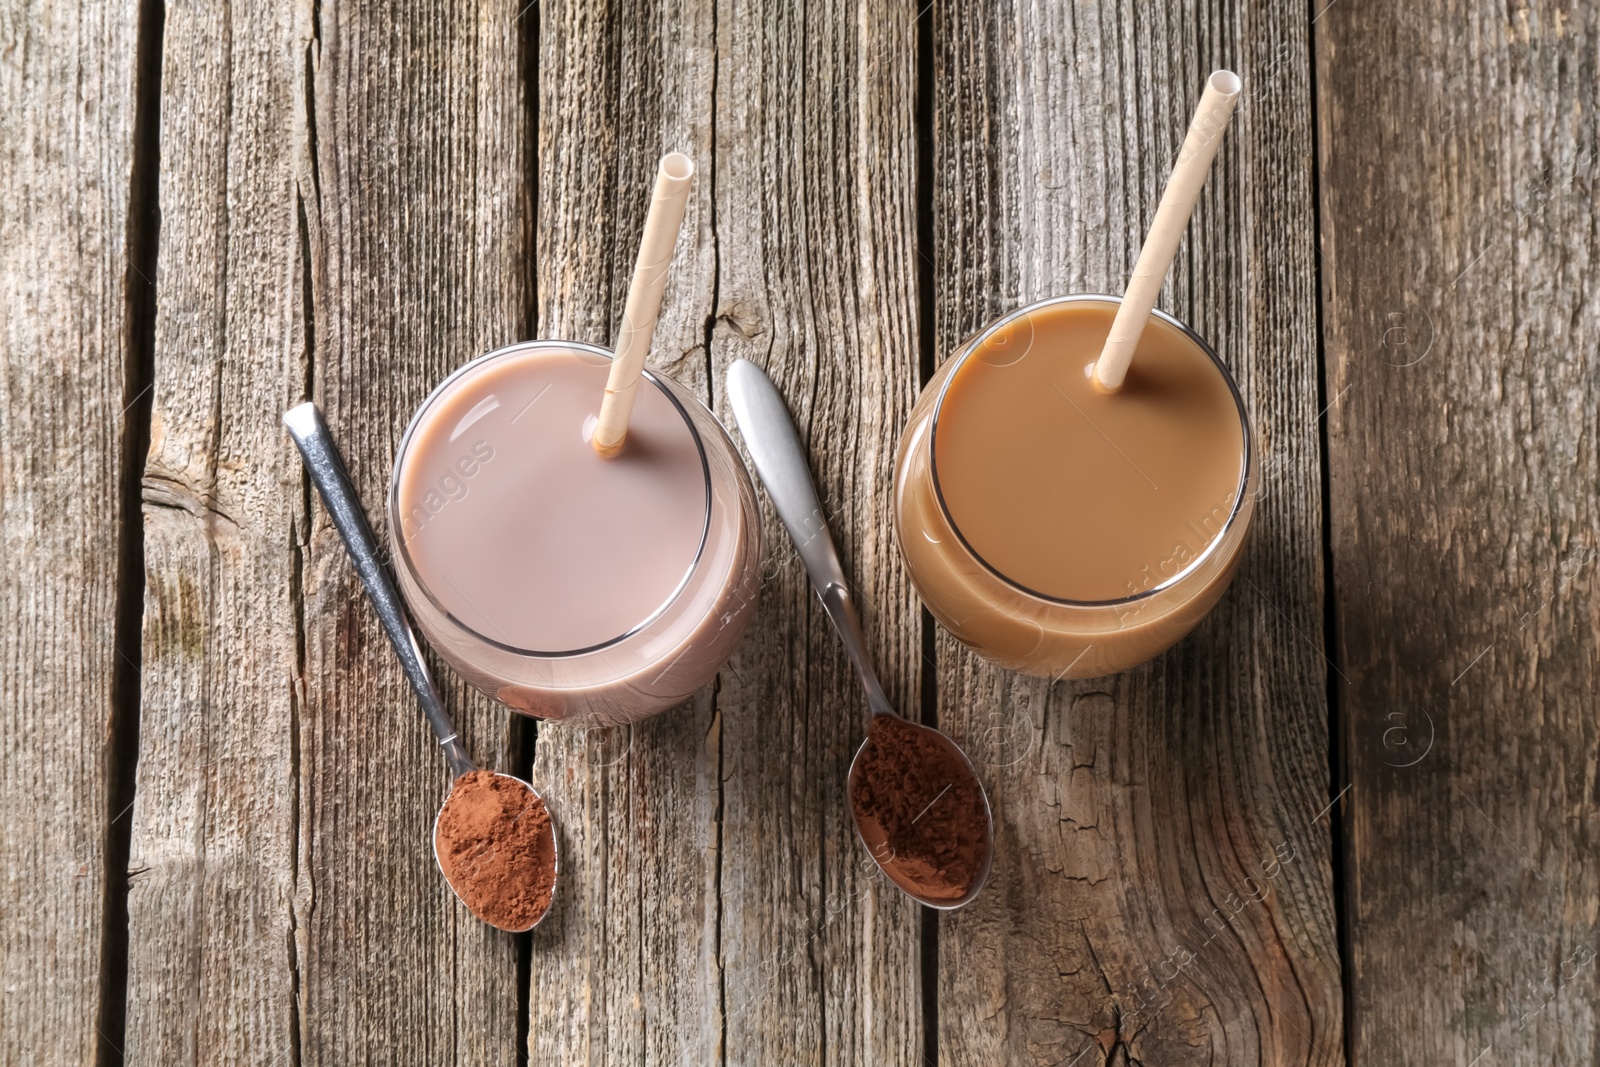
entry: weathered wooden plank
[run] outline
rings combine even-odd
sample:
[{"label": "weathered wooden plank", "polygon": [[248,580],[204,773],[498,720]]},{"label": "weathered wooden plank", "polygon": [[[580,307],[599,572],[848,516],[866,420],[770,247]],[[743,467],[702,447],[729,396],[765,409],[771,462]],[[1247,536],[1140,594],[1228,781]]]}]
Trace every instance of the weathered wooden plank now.
[{"label": "weathered wooden plank", "polygon": [[[308,164],[299,181],[309,237],[314,388],[378,530],[395,447],[411,414],[437,381],[468,358],[517,338],[526,317],[527,110],[519,78],[518,2],[486,2],[467,12],[445,6],[325,2],[302,6],[309,75],[303,83]],[[487,928],[455,901],[435,866],[429,845],[432,820],[448,789],[448,773],[333,531],[318,507],[304,550],[305,703],[298,716],[300,783],[297,931],[303,1063],[348,1063],[377,1055],[399,1062],[513,1062],[517,1051],[516,939]],[[510,766],[510,716],[439,669],[446,700],[475,757],[487,766]]]},{"label": "weathered wooden plank", "polygon": [[1245,74],[1246,96],[1160,304],[1207,336],[1238,377],[1266,463],[1258,523],[1233,590],[1194,635],[1154,663],[1115,678],[1050,684],[994,670],[939,633],[939,719],[984,764],[996,816],[997,867],[985,896],[940,924],[939,1059],[953,1063],[1331,1063],[1341,1059],[1341,1003],[1327,824],[1316,819],[1327,800],[1328,762],[1324,659],[1308,21],[1302,5],[1191,5],[1161,13],[1131,3],[1103,7],[957,4],[934,9],[936,341],[940,359],[990,317],[1042,297],[1075,291],[1120,292],[1207,72],[1228,65]]},{"label": "weathered wooden plank", "polygon": [[1591,5],[1464,5],[1429,3],[1401,7],[1334,5],[1317,24],[1326,339],[1332,532],[1342,675],[1338,692],[1351,787],[1346,809],[1349,919],[1353,960],[1352,1053],[1364,1062],[1591,1063],[1600,1044],[1595,788],[1600,616],[1597,428],[1600,400],[1597,204],[1600,13]]},{"label": "weathered wooden plank", "polygon": [[161,202],[163,207],[153,374],[152,441],[144,473],[145,589],[140,748],[130,859],[127,1055],[130,1062],[192,1063],[291,1062],[296,1045],[293,910],[296,850],[295,679],[298,673],[295,532],[303,485],[294,455],[283,448],[277,416],[305,387],[302,261],[296,194],[295,91],[303,50],[292,9],[263,4],[167,4],[163,38]]},{"label": "weathered wooden plank", "polygon": [[[606,342],[615,331],[653,163],[663,149],[686,148],[701,168],[652,363],[715,398],[726,365],[741,354],[761,360],[788,391],[802,420],[825,430],[813,440],[825,500],[839,507],[838,532],[864,585],[870,623],[895,692],[911,701],[917,692],[917,616],[889,542],[887,484],[892,437],[914,391],[916,352],[910,8],[890,16],[812,13],[808,34],[801,13],[697,3],[625,12],[597,5],[541,4],[540,332]],[[843,807],[843,779],[863,713],[856,684],[785,543],[773,543],[761,614],[714,690],[628,734],[581,734],[554,725],[541,730],[535,773],[565,816],[563,915],[535,934],[530,1037],[534,1060],[709,1062],[904,1062],[921,1048],[915,911],[862,869]],[[793,97],[806,80],[836,86],[799,107]]]},{"label": "weathered wooden plank", "polygon": [[[540,727],[533,777],[559,814],[564,863],[555,914],[533,934],[529,1013],[530,1063],[715,1063],[721,1032],[717,936],[718,721],[712,691],[704,691],[692,701],[633,728]],[[630,5],[548,1],[540,4],[537,284],[539,335],[610,345],[615,337],[657,161],[666,151],[683,150],[696,161],[697,175],[677,247],[650,364],[707,397],[705,339],[715,286],[712,132],[712,7],[699,2]]]},{"label": "weathered wooden plank", "polygon": [[[914,716],[921,687],[921,616],[892,537],[890,486],[895,442],[915,396],[919,364],[916,229],[916,4],[794,5],[738,0],[719,13],[716,170],[719,289],[712,353],[718,379],[733,359],[746,356],[765,368],[784,394],[798,425],[889,696]],[[760,612],[717,696],[722,723],[722,953],[725,983],[726,1055],[728,1063],[905,1064],[922,1061],[924,1016],[919,909],[879,874],[856,840],[845,797],[846,772],[867,725],[861,686],[768,504],[763,504],[770,556]]]},{"label": "weathered wooden plank", "polygon": [[0,826],[0,1061],[11,1063],[90,1063],[106,1042],[95,1030],[100,1011],[109,804],[119,540],[121,456],[129,430],[123,374],[129,358],[128,221],[132,173],[137,3],[84,3],[16,5],[0,18],[0,96],[7,112],[0,139],[0,318],[4,368],[0,381],[0,650],[0,807],[10,814]]}]

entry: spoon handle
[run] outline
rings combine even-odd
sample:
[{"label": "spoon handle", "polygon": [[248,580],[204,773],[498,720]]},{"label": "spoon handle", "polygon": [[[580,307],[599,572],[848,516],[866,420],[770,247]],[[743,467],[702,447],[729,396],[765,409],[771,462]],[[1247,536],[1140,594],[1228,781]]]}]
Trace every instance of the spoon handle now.
[{"label": "spoon handle", "polygon": [[876,676],[859,619],[794,425],[779,391],[759,367],[742,358],[731,365],[727,377],[729,397],[739,427],[755,465],[778,514],[793,541],[817,593],[862,678],[872,714],[896,714]]},{"label": "spoon handle", "polygon": [[375,539],[344,466],[341,455],[315,403],[306,402],[286,412],[282,418],[337,529],[428,720],[456,777],[475,769],[475,765],[465,751],[443,705],[404,612],[401,600],[378,555]]}]

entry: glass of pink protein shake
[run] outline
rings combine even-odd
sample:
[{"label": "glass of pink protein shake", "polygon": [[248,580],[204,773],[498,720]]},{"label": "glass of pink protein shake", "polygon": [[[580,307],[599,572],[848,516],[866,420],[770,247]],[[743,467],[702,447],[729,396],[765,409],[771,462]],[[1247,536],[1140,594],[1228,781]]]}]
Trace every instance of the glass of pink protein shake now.
[{"label": "glass of pink protein shake", "polygon": [[515,710],[540,718],[608,724],[632,722],[678,704],[708,682],[726,662],[754,612],[762,542],[751,478],[722,426],[696,398],[666,377],[643,372],[635,389],[625,449],[605,459],[592,443],[613,354],[594,345],[543,339],[499,349],[462,366],[436,389],[411,421],[398,450],[388,503],[390,545],[400,588],[417,626],[452,667],[473,685]]}]

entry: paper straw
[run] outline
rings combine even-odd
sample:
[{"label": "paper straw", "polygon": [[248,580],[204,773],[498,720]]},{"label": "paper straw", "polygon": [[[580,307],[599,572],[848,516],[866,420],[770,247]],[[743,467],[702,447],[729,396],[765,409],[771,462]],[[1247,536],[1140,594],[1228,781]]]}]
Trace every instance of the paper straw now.
[{"label": "paper straw", "polygon": [[591,443],[600,456],[613,457],[622,450],[640,376],[653,339],[673,249],[685,212],[689,188],[694,171],[693,162],[683,153],[671,153],[660,159],[652,201],[646,219],[604,397]]},{"label": "paper straw", "polygon": [[1210,75],[1141,251],[1105,344],[1095,365],[1094,382],[1104,392],[1115,392],[1121,387],[1134,353],[1154,306],[1234,109],[1241,87],[1241,79],[1232,71],[1218,70]]}]

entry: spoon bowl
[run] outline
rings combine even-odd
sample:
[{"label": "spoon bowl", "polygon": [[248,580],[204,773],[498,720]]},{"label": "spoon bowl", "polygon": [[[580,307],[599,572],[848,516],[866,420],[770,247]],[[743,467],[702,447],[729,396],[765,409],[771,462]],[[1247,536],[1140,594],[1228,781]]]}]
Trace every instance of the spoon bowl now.
[{"label": "spoon bowl", "polygon": [[[897,887],[926,906],[940,910],[952,910],[963,906],[977,897],[991,873],[993,856],[993,824],[990,803],[970,760],[961,748],[937,729],[902,719],[908,727],[922,732],[960,762],[971,782],[980,783],[976,793],[983,809],[983,826],[981,860],[965,892],[959,896],[946,898],[920,891],[917,886],[893,861],[895,857],[881,828],[863,826],[859,791],[863,785],[862,759],[872,742],[870,738],[863,740],[852,760],[847,779],[852,819],[859,839],[882,871]],[[937,796],[929,807],[938,802]]]},{"label": "spoon bowl", "polygon": [[[520,926],[510,926],[497,922],[473,908],[467,901],[466,895],[451,876],[450,867],[439,853],[439,826],[455,792],[452,786],[452,792],[441,805],[434,822],[431,837],[435,861],[451,890],[478,918],[497,929],[511,933],[524,933],[536,928],[553,909],[553,901],[530,923]],[[552,896],[559,881],[559,837],[555,831],[554,820],[551,814],[550,844],[552,855],[550,892]],[[495,777],[512,782],[525,789],[546,813],[550,814],[550,807],[539,792],[529,782],[508,774],[493,772]]]},{"label": "spoon bowl", "polygon": [[[871,731],[853,758],[846,786],[858,836],[881,870],[900,890],[929,907],[948,909],[968,904],[980,891],[992,867],[993,841],[992,815],[982,783],[958,745],[932,727],[909,722],[893,708],[876,677],[861,625],[791,417],[776,387],[756,365],[743,359],[733,362],[727,377],[730,404],[757,470],[824,607],[861,678],[872,717],[887,716],[937,738],[937,750],[946,755],[943,770],[956,776],[946,789],[960,785],[962,795],[980,798],[982,831],[969,867],[973,875],[958,898],[921,891],[902,869],[910,860],[895,864],[896,856],[870,841],[862,825],[858,800],[873,784],[862,761],[873,742]],[[926,808],[909,822],[915,823],[927,813]]]},{"label": "spoon bowl", "polygon": [[[314,403],[306,402],[286,412],[283,419],[353,563],[452,772],[452,790],[461,777],[478,769],[463,747],[439,695],[391,579],[378,554],[376,542],[332,436]],[[434,858],[452,891],[480,920],[490,921],[470,905],[439,862],[436,841],[438,821],[449,801],[447,797],[434,822]],[[552,898],[560,875],[554,816],[550,812],[552,848],[555,864],[551,890]],[[527,788],[549,814],[550,808],[528,782],[496,772],[496,777],[507,778]],[[532,924],[515,932],[532,929],[553,909],[548,906]]]}]

